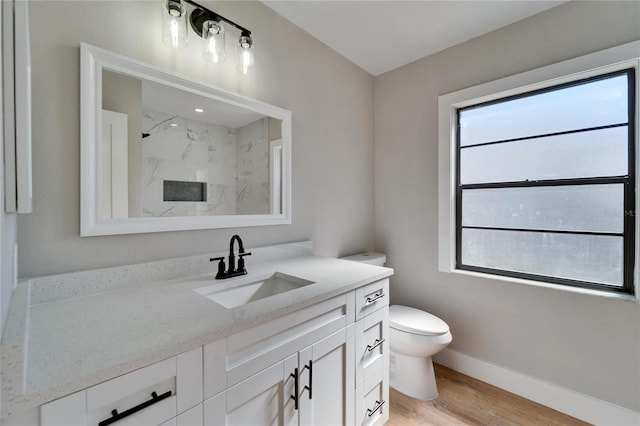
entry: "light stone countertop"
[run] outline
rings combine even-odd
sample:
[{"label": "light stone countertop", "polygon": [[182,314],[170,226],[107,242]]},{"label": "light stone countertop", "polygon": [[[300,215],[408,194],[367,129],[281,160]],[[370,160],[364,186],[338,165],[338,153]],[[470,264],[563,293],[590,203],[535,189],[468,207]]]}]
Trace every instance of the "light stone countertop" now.
[{"label": "light stone countertop", "polygon": [[[29,282],[23,283],[14,291],[9,321],[2,340],[2,418],[21,411],[34,408],[41,404],[222,338],[239,331],[309,306],[394,274],[392,269],[337,259],[314,256],[304,256],[247,266],[249,275],[217,282],[212,275],[158,282],[65,299],[30,304]],[[277,271],[316,283],[228,310],[192,290],[218,284],[229,285],[234,282],[273,273]]]}]

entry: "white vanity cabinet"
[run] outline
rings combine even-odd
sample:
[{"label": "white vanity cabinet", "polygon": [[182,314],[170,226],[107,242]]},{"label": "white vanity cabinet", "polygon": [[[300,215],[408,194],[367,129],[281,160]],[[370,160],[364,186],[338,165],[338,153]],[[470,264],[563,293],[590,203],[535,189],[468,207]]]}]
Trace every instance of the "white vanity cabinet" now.
[{"label": "white vanity cabinet", "polygon": [[[389,367],[388,316],[389,280],[383,279],[275,319],[264,322],[193,350],[116,378],[41,406],[40,425],[95,425],[113,417],[113,409],[118,415],[142,404],[140,411],[110,423],[114,425],[182,426],[253,425],[271,424],[288,425],[382,425],[388,418],[388,371]],[[151,392],[164,399],[156,402]]]},{"label": "white vanity cabinet", "polygon": [[356,383],[355,408],[356,416],[354,424],[367,426],[384,424],[389,419],[389,357],[390,353],[389,342],[389,279],[384,279],[360,288],[356,289],[356,314],[357,320],[355,324],[356,336]]},{"label": "white vanity cabinet", "polygon": [[206,396],[219,389],[222,374],[226,377],[228,389],[204,401],[204,424],[211,425],[281,424],[287,425],[310,424],[349,424],[353,423],[354,395],[354,292],[350,292],[228,337],[226,341],[226,372],[220,369],[221,350],[219,341],[205,347],[204,367]]},{"label": "white vanity cabinet", "polygon": [[354,326],[350,325],[306,348],[293,354],[207,400],[204,404],[204,424],[208,426],[229,425],[238,426],[251,424],[256,425],[278,424],[283,425],[329,425],[352,424],[354,403],[353,368],[353,336]]},{"label": "white vanity cabinet", "polygon": [[[384,279],[362,287],[346,294],[229,337],[223,349],[220,342],[205,346],[204,370],[205,374],[205,390],[204,426],[261,424],[304,425],[381,425],[388,420],[388,388],[389,366],[388,315],[389,280]],[[229,387],[223,392],[220,384],[226,379]],[[226,369],[221,369],[221,361],[226,362]],[[295,396],[299,399],[297,410]],[[296,393],[296,372],[298,380]]]},{"label": "white vanity cabinet", "polygon": [[40,425],[45,426],[108,425],[160,425],[200,405],[202,401],[202,347],[190,351],[115,378],[73,394],[40,406]]}]

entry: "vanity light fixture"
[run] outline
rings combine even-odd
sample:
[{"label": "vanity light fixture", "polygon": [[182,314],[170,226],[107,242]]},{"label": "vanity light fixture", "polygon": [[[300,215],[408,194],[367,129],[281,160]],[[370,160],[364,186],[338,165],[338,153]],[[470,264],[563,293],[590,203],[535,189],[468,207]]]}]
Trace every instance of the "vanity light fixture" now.
[{"label": "vanity light fixture", "polygon": [[204,112],[203,111],[203,109],[199,108],[195,108],[194,111],[200,113]]},{"label": "vanity light fixture", "polygon": [[238,70],[245,74],[246,74],[250,71],[254,70],[254,57],[252,49],[253,41],[250,35],[250,33],[243,31],[239,41],[240,47],[239,61],[238,66]]},{"label": "vanity light fixture", "polygon": [[[239,46],[238,70],[244,74],[255,69],[255,61],[253,53],[253,41],[250,30],[202,6],[191,0],[183,0],[194,8],[190,13],[189,21],[194,32],[203,39],[202,51],[204,59],[215,63],[221,63],[226,59],[225,38],[225,24],[230,25],[240,31]],[[187,30],[186,25],[187,11],[180,0],[163,0],[163,41],[174,48],[187,48]]]},{"label": "vanity light fixture", "polygon": [[188,46],[186,17],[187,19],[187,13],[186,9],[179,0],[168,0],[163,2],[162,13],[162,38],[165,43],[176,49],[186,48]]},{"label": "vanity light fixture", "polygon": [[214,63],[220,63],[224,61],[225,57],[225,34],[224,27],[219,20],[208,20],[203,23],[202,39],[203,37],[203,58]]}]

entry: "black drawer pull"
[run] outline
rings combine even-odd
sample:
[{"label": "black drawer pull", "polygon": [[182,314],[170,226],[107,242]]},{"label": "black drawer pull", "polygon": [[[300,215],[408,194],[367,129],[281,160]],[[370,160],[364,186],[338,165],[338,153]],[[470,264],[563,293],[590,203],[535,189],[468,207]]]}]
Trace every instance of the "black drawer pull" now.
[{"label": "black drawer pull", "polygon": [[372,351],[377,347],[381,345],[381,344],[385,342],[385,339],[376,339],[376,340],[373,345],[367,345],[367,351],[371,352]]},{"label": "black drawer pull", "polygon": [[383,401],[376,401],[376,404],[373,409],[367,409],[367,413],[368,417],[370,417],[377,411],[385,404],[385,403],[384,399]]},{"label": "black drawer pull", "polygon": [[125,411],[118,413],[116,409],[112,410],[112,417],[108,418],[98,423],[98,426],[107,426],[128,416],[133,414],[158,402],[171,396],[173,391],[168,391],[163,394],[158,396],[156,392],[151,392],[152,399],[146,401]]},{"label": "black drawer pull", "polygon": [[303,371],[306,369],[310,370],[309,371],[309,385],[304,387],[303,391],[303,393],[305,389],[308,390],[309,395],[309,399],[312,399],[313,379],[313,360],[310,360],[308,365],[305,364],[304,368],[303,366]]},{"label": "black drawer pull", "polygon": [[385,295],[384,294],[381,290],[379,293],[374,294],[374,296],[372,297],[367,297],[365,302],[365,306],[367,306],[376,302],[380,299],[384,298]]},{"label": "black drawer pull", "polygon": [[294,373],[289,374],[291,375],[289,376],[294,378],[294,394],[289,397],[294,400],[294,409],[297,410],[299,409],[299,369],[295,367]]}]

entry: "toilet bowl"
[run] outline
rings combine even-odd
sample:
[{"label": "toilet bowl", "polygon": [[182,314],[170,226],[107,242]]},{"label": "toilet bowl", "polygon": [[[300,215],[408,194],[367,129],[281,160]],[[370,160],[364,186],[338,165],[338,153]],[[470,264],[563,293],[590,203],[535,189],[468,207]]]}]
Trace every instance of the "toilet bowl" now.
[{"label": "toilet bowl", "polygon": [[420,400],[431,400],[437,398],[438,391],[431,357],[445,348],[453,340],[448,325],[441,319],[429,313],[410,307],[399,305],[392,305],[389,309],[390,345],[390,386],[402,393]]},{"label": "toilet bowl", "polygon": [[[390,359],[389,374],[390,386],[400,392],[417,399],[424,400],[431,400],[437,398],[438,391],[431,357],[442,350],[453,340],[448,325],[438,317],[418,309],[400,305],[392,305],[389,309],[389,323]],[[382,267],[386,261],[386,255],[371,252],[345,257],[343,259],[362,262]]]}]

